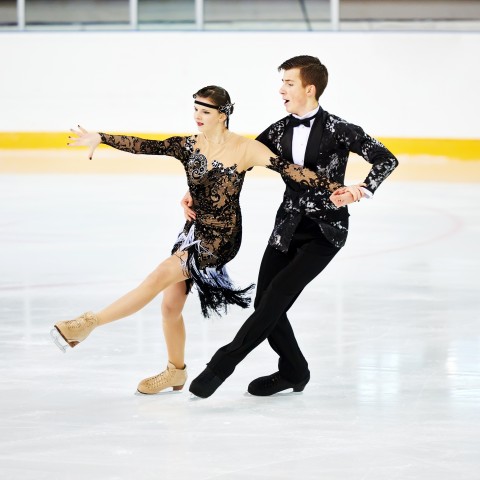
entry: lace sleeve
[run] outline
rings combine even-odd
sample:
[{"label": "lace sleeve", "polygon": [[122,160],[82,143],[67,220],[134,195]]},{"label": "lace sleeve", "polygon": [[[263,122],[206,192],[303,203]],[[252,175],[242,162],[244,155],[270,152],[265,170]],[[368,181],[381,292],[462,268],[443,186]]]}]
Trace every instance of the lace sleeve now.
[{"label": "lace sleeve", "polygon": [[323,188],[333,193],[337,189],[342,187],[343,185],[337,182],[332,181],[328,178],[311,170],[292,163],[280,157],[270,157],[270,164],[266,167],[277,172],[285,179],[293,180],[295,182],[308,188]]},{"label": "lace sleeve", "polygon": [[113,135],[99,132],[101,139],[101,143],[105,144],[114,148],[134,154],[159,155],[171,156],[176,158],[182,160],[184,156],[185,137],[170,137],[163,141],[143,139],[138,137],[121,135]]}]

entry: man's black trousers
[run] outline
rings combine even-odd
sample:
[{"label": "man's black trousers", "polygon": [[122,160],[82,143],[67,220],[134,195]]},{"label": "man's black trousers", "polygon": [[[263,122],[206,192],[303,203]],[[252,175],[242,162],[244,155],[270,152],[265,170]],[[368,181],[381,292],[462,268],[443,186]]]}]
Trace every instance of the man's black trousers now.
[{"label": "man's black trousers", "polygon": [[[296,232],[287,253],[283,253],[270,246],[267,247],[262,260],[258,279],[254,313],[246,320],[234,338],[232,342],[220,348],[214,355],[208,365],[218,377],[225,379],[232,374],[236,366],[267,337],[271,346],[279,356],[279,372],[285,379],[295,383],[302,381],[308,375],[308,365],[299,347],[286,313],[308,283],[318,276],[340,250],[329,242],[316,228],[316,234]],[[312,317],[319,313],[311,311]]]}]

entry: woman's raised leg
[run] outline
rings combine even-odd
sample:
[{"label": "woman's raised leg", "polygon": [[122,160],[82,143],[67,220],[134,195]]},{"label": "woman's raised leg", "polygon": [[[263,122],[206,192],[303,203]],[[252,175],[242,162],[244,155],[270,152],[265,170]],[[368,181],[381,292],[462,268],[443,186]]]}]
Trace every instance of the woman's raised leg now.
[{"label": "woman's raised leg", "polygon": [[104,309],[100,311],[96,314],[99,320],[98,326],[103,325],[130,315],[138,311],[149,303],[161,292],[172,285],[186,279],[180,260],[177,256],[172,255],[161,263],[154,271],[150,273],[140,285],[123,296]]},{"label": "woman's raised leg", "polygon": [[179,257],[172,255],[161,263],[140,285],[126,294],[98,313],[88,312],[73,320],[58,322],[52,330],[51,334],[58,347],[65,351],[67,346],[74,347],[88,336],[94,328],[128,316],[138,311],[150,302],[162,291],[171,285],[185,280],[185,274]]}]

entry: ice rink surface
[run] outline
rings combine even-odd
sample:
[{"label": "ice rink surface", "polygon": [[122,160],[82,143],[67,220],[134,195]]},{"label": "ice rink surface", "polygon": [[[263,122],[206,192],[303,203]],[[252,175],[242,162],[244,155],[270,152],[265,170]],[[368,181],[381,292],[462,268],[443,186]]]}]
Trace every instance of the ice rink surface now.
[{"label": "ice rink surface", "polygon": [[[0,479],[5,480],[225,479],[426,480],[478,480],[480,467],[480,295],[479,283],[480,183],[384,182],[373,199],[350,206],[350,236],[344,249],[321,276],[312,281],[290,312],[290,318],[311,370],[312,379],[302,394],[284,394],[260,399],[245,393],[251,379],[275,372],[277,358],[266,342],[253,351],[212,397],[203,401],[192,397],[187,388],[217,348],[229,342],[251,310],[231,309],[227,317],[203,320],[195,293],[190,296],[186,308],[188,381],[184,391],[149,397],[134,395],[139,380],[165,369],[167,359],[161,328],[160,297],[136,315],[96,330],[85,342],[63,355],[50,341],[49,330],[57,320],[73,318],[86,310],[98,310],[135,286],[167,255],[184,221],[178,202],[186,189],[185,178],[174,175],[0,175]],[[254,281],[284,188],[280,179],[247,176],[242,197],[244,235],[241,251],[228,268],[240,287]]]}]

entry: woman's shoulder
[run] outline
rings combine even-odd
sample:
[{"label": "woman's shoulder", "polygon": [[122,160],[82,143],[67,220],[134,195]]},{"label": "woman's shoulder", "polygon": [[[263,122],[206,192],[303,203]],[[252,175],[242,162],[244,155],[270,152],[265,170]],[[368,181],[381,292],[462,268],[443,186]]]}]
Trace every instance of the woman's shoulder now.
[{"label": "woman's shoulder", "polygon": [[238,145],[243,147],[247,150],[256,150],[266,148],[263,144],[255,139],[254,136],[248,137],[250,136],[241,135],[231,132],[232,138],[232,142],[234,142]]},{"label": "woman's shoulder", "polygon": [[265,166],[271,157],[275,156],[270,149],[260,142],[253,138],[239,136],[239,146],[242,145],[237,151],[242,158],[244,169],[248,170],[254,166]]},{"label": "woman's shoulder", "polygon": [[246,135],[241,135],[234,132],[230,131],[230,141],[240,144],[244,144],[244,145],[248,144],[251,139],[245,136]]}]

